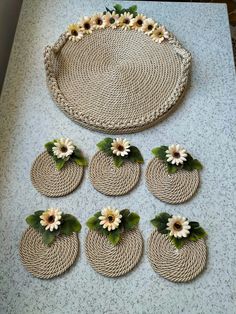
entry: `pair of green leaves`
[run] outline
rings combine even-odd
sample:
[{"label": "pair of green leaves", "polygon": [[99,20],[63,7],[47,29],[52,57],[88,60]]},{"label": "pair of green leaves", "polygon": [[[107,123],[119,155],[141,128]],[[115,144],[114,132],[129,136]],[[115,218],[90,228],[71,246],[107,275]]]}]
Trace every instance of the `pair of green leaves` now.
[{"label": "pair of green leaves", "polygon": [[169,162],[167,162],[166,151],[167,149],[168,151],[168,146],[162,146],[152,149],[152,151],[153,155],[159,159],[164,161],[167,167],[168,172],[172,174],[177,172],[177,170],[182,169],[189,171],[193,171],[194,169],[199,170],[200,170],[203,168],[201,164],[197,159],[193,159],[191,155],[188,152],[186,160],[187,158],[187,160],[183,162],[183,164],[177,166],[176,164],[172,164]]},{"label": "pair of green leaves", "polygon": [[87,161],[83,156],[81,151],[77,148],[74,149],[73,154],[68,157],[63,159],[61,158],[57,158],[57,156],[55,156],[53,152],[53,147],[55,146],[55,142],[58,140],[54,140],[54,141],[46,143],[45,146],[46,149],[50,156],[52,156],[53,159],[55,163],[57,170],[61,170],[64,166],[67,161],[69,160],[73,160],[77,165],[82,166],[87,166],[88,162]]},{"label": "pair of green leaves", "polygon": [[151,221],[152,224],[157,228],[158,232],[162,233],[163,234],[167,234],[170,232],[166,229],[167,227],[168,219],[172,217],[173,216],[165,212],[162,212],[153,219]]},{"label": "pair of green leaves", "polygon": [[129,14],[133,14],[133,17],[136,17],[138,13],[137,12],[137,5],[133,5],[126,9],[121,6],[123,5],[118,4],[114,5],[114,9],[110,9],[106,7],[106,11],[103,13],[106,14],[106,12],[110,12],[111,13],[115,11],[116,14],[120,15],[125,13],[126,12],[131,13]]},{"label": "pair of green leaves", "polygon": [[96,213],[91,217],[87,220],[86,224],[90,230],[95,230],[101,233],[102,235],[107,236],[108,240],[114,245],[115,245],[119,242],[121,238],[121,234],[124,229],[126,231],[134,229],[138,224],[140,219],[139,215],[133,212],[131,212],[127,209],[125,209],[120,211],[121,216],[122,214],[121,222],[118,228],[109,232],[106,228],[105,230],[101,224],[100,226],[100,222],[99,217],[102,215],[100,211]]},{"label": "pair of green leaves", "polygon": [[42,239],[45,244],[50,246],[55,240],[57,236],[62,235],[68,236],[72,234],[74,232],[80,232],[81,228],[81,225],[79,221],[73,215],[69,214],[62,214],[61,223],[58,227],[58,229],[53,231],[47,230],[40,224],[40,216],[45,212],[43,211],[37,211],[31,215],[26,218],[26,223],[27,221],[28,225],[42,234]]},{"label": "pair of green leaves", "polygon": [[111,148],[113,141],[113,139],[111,138],[105,138],[97,144],[98,149],[105,152],[108,156],[112,156],[116,167],[121,167],[125,161],[125,160],[129,160],[132,162],[143,163],[144,161],[142,156],[141,153],[137,147],[133,146],[131,146],[129,147],[130,151],[128,154],[129,155],[123,156],[125,157],[114,155],[111,149]]},{"label": "pair of green leaves", "polygon": [[[191,227],[189,231],[191,231],[190,232],[187,238],[175,238],[174,236],[170,236],[170,238],[172,242],[175,246],[178,249],[182,248],[186,241],[188,240],[192,241],[196,241],[206,236],[207,234],[204,229],[200,226],[198,222],[188,222]],[[168,219],[172,217],[173,216],[165,212],[162,212],[153,219],[152,218],[151,222],[157,229],[161,234],[164,234],[169,235],[170,231],[167,228]]]}]

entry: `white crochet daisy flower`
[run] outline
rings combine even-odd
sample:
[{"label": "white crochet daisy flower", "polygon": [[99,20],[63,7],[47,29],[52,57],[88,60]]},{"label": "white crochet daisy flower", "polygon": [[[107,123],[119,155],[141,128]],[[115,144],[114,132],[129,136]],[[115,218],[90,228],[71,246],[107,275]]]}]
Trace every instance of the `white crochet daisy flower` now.
[{"label": "white crochet daisy flower", "polygon": [[81,32],[78,24],[70,24],[68,27],[67,31],[67,35],[69,39],[70,40],[74,42],[76,42],[80,40],[83,36],[83,33]]},{"label": "white crochet daisy flower", "polygon": [[166,150],[167,163],[168,162],[170,162],[172,164],[176,164],[178,166],[179,164],[183,164],[184,161],[186,161],[187,154],[185,149],[182,148],[179,144],[175,145],[174,144],[170,146],[169,145],[168,150]]},{"label": "white crochet daisy flower", "polygon": [[108,208],[104,208],[101,212],[101,216],[99,218],[100,222],[100,226],[101,224],[105,230],[106,227],[108,230],[108,231],[115,230],[119,225],[121,221],[122,216],[119,211],[119,210],[111,208],[112,207],[106,207]]},{"label": "white crochet daisy flower", "polygon": [[40,223],[44,228],[45,226],[45,230],[48,230],[53,231],[54,229],[57,230],[59,225],[61,224],[61,216],[62,212],[59,209],[55,208],[49,208],[48,210],[44,211],[42,215],[40,217]]},{"label": "white crochet daisy flower", "polygon": [[153,20],[150,18],[146,18],[148,19],[144,20],[141,30],[145,33],[149,35],[151,35],[153,31],[157,25],[157,23]]},{"label": "white crochet daisy flower", "polygon": [[105,28],[106,24],[105,17],[106,16],[101,13],[97,13],[99,14],[94,15],[91,19],[93,25],[95,29],[100,29]]},{"label": "white crochet daisy flower", "polygon": [[113,153],[114,154],[118,156],[122,156],[123,157],[127,155],[130,151],[130,143],[125,139],[120,138],[116,138],[115,140],[114,138],[112,145],[111,144],[111,149]]},{"label": "white crochet daisy flower", "polygon": [[142,15],[144,14],[139,14],[133,19],[132,24],[132,28],[136,30],[141,31],[142,29],[143,24],[146,19],[146,16]]},{"label": "white crochet daisy flower", "polygon": [[111,27],[113,29],[117,28],[119,25],[119,15],[114,12],[116,11],[111,12],[113,13],[108,12],[106,13],[105,18],[106,27]]},{"label": "white crochet daisy flower", "polygon": [[85,17],[87,16],[83,17],[80,21],[78,25],[79,25],[81,32],[85,33],[86,34],[91,34],[94,29],[94,25],[92,20],[91,17]]},{"label": "white crochet daisy flower", "polygon": [[191,229],[191,225],[190,227],[189,222],[185,217],[177,216],[172,216],[172,217],[168,219],[167,228],[170,232],[169,234],[170,236],[174,236],[176,238],[182,238],[182,237],[186,238],[190,232],[189,229]]},{"label": "white crochet daisy flower", "polygon": [[122,13],[119,19],[119,25],[121,28],[126,30],[131,28],[133,21],[133,14],[128,13],[130,12],[125,12],[123,15]]},{"label": "white crochet daisy flower", "polygon": [[54,155],[58,158],[64,159],[65,158],[69,157],[73,152],[75,148],[75,147],[72,141],[68,138],[61,138],[54,143],[54,147],[52,148]]},{"label": "white crochet daisy flower", "polygon": [[151,38],[156,42],[161,43],[161,42],[165,40],[163,39],[167,39],[169,38],[169,34],[168,31],[166,31],[164,26],[160,26],[160,27],[154,29],[153,33],[151,34]]}]

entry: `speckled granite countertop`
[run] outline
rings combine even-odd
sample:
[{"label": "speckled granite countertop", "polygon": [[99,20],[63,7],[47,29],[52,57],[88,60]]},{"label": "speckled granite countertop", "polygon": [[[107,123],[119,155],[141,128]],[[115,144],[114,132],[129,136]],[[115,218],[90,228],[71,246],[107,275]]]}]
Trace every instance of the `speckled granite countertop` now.
[{"label": "speckled granite countertop", "polygon": [[[199,313],[230,314],[235,313],[234,299],[235,267],[235,198],[235,139],[236,111],[235,106],[236,94],[235,75],[226,6],[221,4],[199,4],[138,2],[139,11],[162,22],[169,30],[173,31],[186,48],[191,51],[193,58],[191,85],[178,110],[167,119],[155,127],[140,133],[127,136],[131,141],[140,148],[145,158],[144,172],[147,162],[151,157],[150,149],[155,145],[175,142],[184,144],[205,166],[201,174],[201,186],[196,196],[188,203],[178,206],[167,205],[157,200],[147,191],[143,175],[139,185],[134,191],[126,196],[109,198],[95,191],[88,180],[88,171],[81,185],[73,194],[63,198],[51,199],[41,196],[32,186],[29,175],[32,161],[43,149],[43,144],[48,140],[64,135],[72,138],[91,157],[96,150],[95,144],[105,135],[84,129],[71,121],[58,109],[51,99],[46,87],[42,53],[45,46],[54,42],[69,23],[77,20],[79,16],[91,14],[113,4],[108,1],[73,0],[69,1],[57,0],[51,1],[25,0],[23,5],[1,99],[0,114],[1,153],[0,168],[0,313],[34,313],[84,313]],[[138,212],[142,216],[140,228],[146,241],[152,229],[149,221],[157,212],[164,211],[179,213],[198,220],[209,233],[208,241],[209,255],[207,268],[204,273],[191,283],[185,284],[174,284],[158,276],[151,268],[145,255],[136,269],[123,278],[109,279],[99,275],[87,264],[83,244],[78,261],[67,274],[53,280],[45,281],[34,278],[22,267],[18,252],[20,236],[26,227],[24,219],[31,211],[44,209],[50,206],[57,206],[78,216],[83,224],[92,213],[109,204],[122,208],[126,207]],[[87,231],[85,226],[79,237],[82,244]]]}]

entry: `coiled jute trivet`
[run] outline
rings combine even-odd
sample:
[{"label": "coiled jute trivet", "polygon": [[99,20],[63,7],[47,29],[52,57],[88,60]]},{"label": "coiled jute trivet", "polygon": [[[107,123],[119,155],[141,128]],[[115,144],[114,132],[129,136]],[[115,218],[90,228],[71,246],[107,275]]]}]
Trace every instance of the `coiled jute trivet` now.
[{"label": "coiled jute trivet", "polygon": [[154,42],[145,33],[132,30],[112,29],[94,30],[90,35],[85,36],[77,42],[69,41],[66,34],[62,34],[55,44],[45,48],[44,58],[48,87],[54,100],[62,111],[70,118],[81,125],[91,129],[113,134],[130,133],[140,131],[150,127],[155,124],[169,113],[178,101],[184,91],[187,84],[191,59],[190,53],[182,47],[175,37],[171,34],[169,39],[160,44]]},{"label": "coiled jute trivet", "polygon": [[198,187],[200,181],[199,174],[197,170],[189,171],[184,170],[180,170],[173,174],[169,174],[166,166],[162,161],[157,158],[153,158],[149,163],[147,167],[145,175],[146,179],[147,186],[150,192],[156,197],[162,201],[168,203],[173,204],[177,204],[182,203],[186,201],[191,198],[196,191]]},{"label": "coiled jute trivet", "polygon": [[48,246],[43,243],[41,234],[32,228],[28,228],[23,235],[20,244],[20,256],[23,264],[30,273],[36,277],[44,279],[48,279],[59,275],[65,272],[75,261],[78,254],[79,246],[79,241],[76,232],[69,236],[59,236],[51,246]]},{"label": "coiled jute trivet", "polygon": [[148,241],[148,257],[150,261],[151,265],[155,272],[159,273],[160,275],[169,280],[175,282],[186,282],[191,280],[201,273],[204,268],[206,264],[207,254],[207,247],[204,239],[200,239],[196,242],[188,241],[181,249],[177,250],[170,240],[167,235],[160,234],[158,231],[153,231]]},{"label": "coiled jute trivet", "polygon": [[40,193],[49,197],[57,197],[66,195],[70,193],[76,189],[80,183],[82,179],[83,175],[83,167],[82,167],[71,161],[67,162],[61,170],[57,170],[51,156],[47,152],[43,152],[37,157],[32,166],[31,171],[31,181],[34,186]]},{"label": "coiled jute trivet", "polygon": [[95,154],[90,163],[89,168],[89,175],[91,182],[96,190],[106,195],[112,196],[116,196],[123,195],[127,193],[133,189],[138,182],[140,177],[141,169],[140,164],[136,163],[126,160],[121,167],[117,168],[114,164],[113,158],[101,151],[100,151]]},{"label": "coiled jute trivet", "polygon": [[124,232],[120,241],[116,246],[112,245],[107,238],[96,231],[89,231],[86,240],[85,245],[86,255],[89,262],[96,272],[108,277],[116,277],[121,276],[129,272],[134,268],[141,258],[143,249],[143,239],[140,232],[136,227],[136,229],[129,231]]}]

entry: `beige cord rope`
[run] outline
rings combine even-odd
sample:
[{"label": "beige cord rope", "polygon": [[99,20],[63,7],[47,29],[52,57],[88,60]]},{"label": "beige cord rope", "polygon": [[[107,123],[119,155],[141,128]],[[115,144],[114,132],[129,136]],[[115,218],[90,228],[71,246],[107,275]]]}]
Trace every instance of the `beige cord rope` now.
[{"label": "beige cord rope", "polygon": [[113,196],[123,195],[127,193],[133,189],[138,182],[140,177],[141,169],[140,164],[136,163],[126,160],[122,166],[118,168],[114,164],[113,158],[101,151],[100,151],[95,154],[90,163],[89,168],[89,175],[91,182],[96,190],[106,195]]},{"label": "beige cord rope", "polygon": [[177,204],[185,202],[193,196],[197,189],[200,181],[199,174],[197,170],[189,171],[184,170],[180,170],[173,174],[169,174],[165,165],[162,161],[157,158],[153,158],[149,163],[147,167],[145,175],[146,179],[147,186],[150,192],[156,197],[162,201],[168,203],[173,204]]},{"label": "beige cord rope", "polygon": [[44,55],[46,73],[48,86],[53,98],[61,110],[71,119],[85,127],[107,133],[130,133],[143,130],[155,124],[167,114],[177,102],[185,89],[187,82],[191,60],[191,54],[184,49],[174,36],[170,34],[170,39],[160,44],[154,42],[146,34],[132,30],[113,29],[95,30],[92,34],[84,36],[80,41],[74,43],[67,38],[66,34],[62,34],[57,42],[52,46],[47,46]]},{"label": "beige cord rope", "polygon": [[121,276],[127,273],[133,269],[141,259],[143,248],[143,239],[141,233],[137,228],[133,230],[124,232],[120,241],[116,246],[112,245],[107,238],[96,231],[89,231],[86,240],[85,245],[86,255],[89,262],[96,272],[108,277],[116,277]]},{"label": "beige cord rope", "polygon": [[59,236],[51,246],[48,246],[43,243],[41,234],[32,228],[28,228],[24,233],[21,240],[20,245],[20,256],[23,264],[26,268],[33,276],[44,279],[48,279],[59,275],[65,272],[75,261],[78,254],[79,246],[79,241],[76,232],[69,236]]},{"label": "beige cord rope", "polygon": [[158,231],[153,231],[148,241],[148,257],[150,261],[151,265],[155,272],[159,273],[160,275],[169,280],[175,282],[185,282],[189,281],[193,279],[201,273],[204,268],[206,264],[207,254],[207,247],[204,239],[200,239],[196,242],[188,241],[181,249],[177,250],[170,240],[167,235],[160,234]]},{"label": "beige cord rope", "polygon": [[83,167],[79,166],[74,162],[70,161],[66,163],[64,167],[60,170],[55,169],[55,164],[51,156],[47,152],[43,152],[37,157],[32,166],[31,171],[31,181],[34,186],[40,193],[49,197],[57,197],[66,195],[70,193],[76,189],[80,183],[82,179],[83,175]]}]

